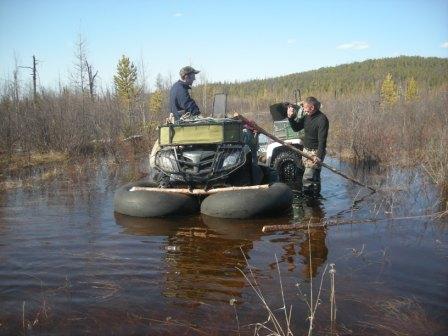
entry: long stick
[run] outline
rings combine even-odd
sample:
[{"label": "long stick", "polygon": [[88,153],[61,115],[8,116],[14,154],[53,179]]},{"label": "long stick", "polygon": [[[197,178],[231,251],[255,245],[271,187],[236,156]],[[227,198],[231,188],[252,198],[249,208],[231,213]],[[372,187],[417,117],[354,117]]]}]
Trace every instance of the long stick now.
[{"label": "long stick", "polygon": [[313,228],[325,228],[331,226],[337,226],[345,224],[352,224],[371,223],[385,221],[393,221],[402,220],[417,219],[430,218],[439,219],[444,217],[448,215],[448,211],[443,212],[437,212],[432,214],[424,215],[413,216],[397,217],[362,219],[342,220],[328,220],[322,219],[317,223],[311,225],[298,223],[296,224],[274,225],[267,225],[263,226],[262,231],[264,233],[276,231],[298,230],[302,229]]},{"label": "long stick", "polygon": [[228,191],[251,190],[268,189],[270,185],[266,184],[261,185],[252,186],[232,187],[228,187],[216,188],[207,190],[201,189],[192,189],[192,190],[184,188],[170,189],[172,188],[145,187],[132,187],[129,191],[152,191],[164,193],[178,193],[196,195],[208,195],[221,192]]},{"label": "long stick", "polygon": [[[298,153],[308,159],[313,160],[313,157],[305,153],[268,132],[254,122],[247,119],[241,115],[235,112],[234,117],[239,119],[245,123],[251,125],[254,129],[263,134],[267,136],[273,140],[281,144]],[[341,176],[351,181],[356,184],[369,189],[374,192],[377,190],[360,182],[353,178],[346,175],[340,171],[322,162],[318,164]]]}]

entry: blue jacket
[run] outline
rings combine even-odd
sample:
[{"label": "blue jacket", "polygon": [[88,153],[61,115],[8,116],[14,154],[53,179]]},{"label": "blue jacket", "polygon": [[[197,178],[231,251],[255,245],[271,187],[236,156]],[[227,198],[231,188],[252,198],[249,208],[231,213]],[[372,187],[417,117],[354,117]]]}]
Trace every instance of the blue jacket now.
[{"label": "blue jacket", "polygon": [[191,98],[188,90],[192,88],[184,82],[179,79],[172,87],[170,91],[170,111],[174,116],[175,120],[178,120],[184,113],[189,112],[193,115],[199,115],[200,113],[199,109],[195,101]]}]

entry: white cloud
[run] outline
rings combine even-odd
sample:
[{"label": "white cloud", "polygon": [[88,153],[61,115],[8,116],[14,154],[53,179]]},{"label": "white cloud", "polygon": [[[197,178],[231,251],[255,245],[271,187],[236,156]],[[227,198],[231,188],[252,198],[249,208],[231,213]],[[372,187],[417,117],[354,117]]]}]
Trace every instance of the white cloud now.
[{"label": "white cloud", "polygon": [[176,17],[180,17],[184,15],[183,13],[177,12],[178,13],[174,13],[173,16]]},{"label": "white cloud", "polygon": [[296,39],[292,38],[290,38],[287,40],[287,44],[295,44],[296,43]]},{"label": "white cloud", "polygon": [[355,41],[356,42],[347,43],[337,46],[337,49],[346,50],[360,50],[367,49],[370,47],[368,43]]},{"label": "white cloud", "polygon": [[443,48],[448,48],[448,41],[443,43],[439,46]]}]

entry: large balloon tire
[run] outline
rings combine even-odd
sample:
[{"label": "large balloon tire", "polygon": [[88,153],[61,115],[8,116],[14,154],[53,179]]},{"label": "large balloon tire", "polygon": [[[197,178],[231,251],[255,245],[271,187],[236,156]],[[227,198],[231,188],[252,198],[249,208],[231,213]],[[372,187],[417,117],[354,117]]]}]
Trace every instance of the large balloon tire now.
[{"label": "large balloon tire", "polygon": [[114,208],[115,212],[126,215],[137,217],[156,217],[179,216],[195,213],[199,211],[199,203],[196,197],[183,194],[173,193],[169,193],[158,191],[129,191],[133,187],[157,187],[157,184],[151,182],[142,181],[138,182],[131,182],[121,187],[116,191],[114,199]]},{"label": "large balloon tire", "polygon": [[231,218],[244,219],[271,216],[282,214],[291,209],[293,198],[293,192],[285,183],[274,183],[266,189],[254,189],[220,192],[209,196],[201,203],[201,213],[209,216],[223,218]]}]

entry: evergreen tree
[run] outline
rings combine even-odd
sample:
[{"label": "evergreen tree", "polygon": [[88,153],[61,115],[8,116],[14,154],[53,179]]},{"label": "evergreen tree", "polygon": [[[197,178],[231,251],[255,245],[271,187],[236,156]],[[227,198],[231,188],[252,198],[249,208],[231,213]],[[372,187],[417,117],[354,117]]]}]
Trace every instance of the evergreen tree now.
[{"label": "evergreen tree", "polygon": [[133,63],[129,59],[129,58],[123,55],[119,61],[117,67],[117,73],[114,77],[114,82],[115,86],[116,94],[120,101],[125,104],[129,109],[138,94],[138,89],[136,84],[137,80],[137,69]]},{"label": "evergreen tree", "polygon": [[417,99],[418,97],[418,90],[417,83],[413,77],[411,77],[407,84],[406,93],[405,97],[406,101],[412,101]]},{"label": "evergreen tree", "polygon": [[389,72],[382,84],[381,91],[381,99],[382,103],[388,105],[392,105],[396,103],[398,99],[398,91],[397,86],[394,81],[391,74]]},{"label": "evergreen tree", "polygon": [[149,100],[149,111],[150,113],[153,117],[162,115],[163,97],[162,91],[161,90],[157,90],[151,94]]}]

